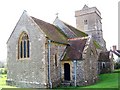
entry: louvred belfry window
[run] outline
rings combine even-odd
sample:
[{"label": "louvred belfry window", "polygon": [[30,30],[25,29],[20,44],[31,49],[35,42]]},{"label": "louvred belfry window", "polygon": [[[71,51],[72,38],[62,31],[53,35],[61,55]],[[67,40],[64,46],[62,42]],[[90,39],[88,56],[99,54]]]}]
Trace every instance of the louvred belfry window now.
[{"label": "louvred belfry window", "polygon": [[18,59],[27,58],[31,57],[30,56],[30,44],[29,46],[30,42],[29,44],[29,38],[27,33],[23,32],[20,36],[19,38],[18,45]]}]

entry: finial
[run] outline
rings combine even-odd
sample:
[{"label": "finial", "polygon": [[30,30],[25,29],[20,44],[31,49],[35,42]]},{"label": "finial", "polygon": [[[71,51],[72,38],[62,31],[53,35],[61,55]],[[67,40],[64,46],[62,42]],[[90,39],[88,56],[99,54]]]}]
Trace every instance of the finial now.
[{"label": "finial", "polygon": [[24,12],[27,12],[25,9]]},{"label": "finial", "polygon": [[110,51],[112,51],[112,48],[110,46]]},{"label": "finial", "polygon": [[90,8],[85,4],[83,8],[82,9],[84,10]]}]

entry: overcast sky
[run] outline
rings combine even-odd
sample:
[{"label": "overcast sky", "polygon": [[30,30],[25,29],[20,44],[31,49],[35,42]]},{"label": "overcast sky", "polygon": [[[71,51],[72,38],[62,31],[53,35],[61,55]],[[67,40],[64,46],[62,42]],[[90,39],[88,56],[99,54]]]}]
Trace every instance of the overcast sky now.
[{"label": "overcast sky", "polygon": [[15,26],[19,19],[23,11],[26,10],[28,14],[28,15],[33,16],[40,19],[50,23],[54,23],[53,22],[56,16],[56,13],[59,13],[59,18],[63,21],[75,27],[76,27],[75,16],[75,11],[78,10],[82,9],[85,4],[89,6],[90,7],[97,7],[100,12],[101,12],[102,20],[102,27],[104,39],[106,40],[107,47],[108,51],[112,45],[117,45],[118,37],[118,0],[0,0],[0,38],[0,60],[5,60],[7,57],[7,51],[6,47],[7,47],[6,43]]}]

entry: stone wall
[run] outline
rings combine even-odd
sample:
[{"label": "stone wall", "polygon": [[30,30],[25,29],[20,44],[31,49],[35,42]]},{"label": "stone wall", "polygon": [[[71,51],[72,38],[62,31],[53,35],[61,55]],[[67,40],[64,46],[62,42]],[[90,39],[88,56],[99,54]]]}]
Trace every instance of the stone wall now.
[{"label": "stone wall", "polygon": [[97,75],[98,77],[97,72],[97,66],[98,68],[97,63],[97,58],[98,58],[96,49],[93,44],[93,41],[91,40],[87,40],[90,41],[86,43],[86,46],[83,52],[84,53],[83,56],[83,60],[78,60],[77,63],[77,85],[79,86],[83,86],[92,84],[96,82],[98,78]]},{"label": "stone wall", "polygon": [[[76,27],[80,30],[81,30],[89,35],[93,35],[92,36],[97,43],[101,46],[102,50],[106,50],[106,43],[104,39],[103,38],[102,24],[101,20],[101,18],[102,20],[101,15],[99,11],[96,7],[93,7],[89,8],[89,7],[86,9],[79,10],[75,12],[76,22]],[[86,25],[85,22],[85,21],[87,21]]]},{"label": "stone wall", "polygon": [[97,51],[93,43],[93,41],[91,38],[91,42],[90,40],[89,45],[87,51],[85,60],[84,64],[85,68],[84,66],[85,72],[85,81],[86,85],[92,84],[95,83],[98,78],[98,64],[97,59],[98,61],[98,56]]},{"label": "stone wall", "polygon": [[[97,65],[98,56],[97,51],[94,45],[93,46],[93,42],[91,38],[89,38],[86,44],[82,55],[82,59],[80,60],[76,60],[76,85],[79,86],[83,86],[93,84],[98,80],[98,63]],[[73,87],[75,84],[75,66],[74,62],[75,64],[74,60],[69,60],[67,61],[62,61],[63,64],[61,65],[64,65],[64,63],[69,63],[71,68],[70,70],[71,74],[70,72],[71,76],[71,80],[70,82]],[[63,66],[63,70],[64,72],[64,68]]]},{"label": "stone wall", "polygon": [[[76,63],[76,82],[78,86],[82,86],[84,81],[84,65],[83,67],[84,63],[83,65],[84,61],[82,60],[77,60]],[[74,87],[75,83],[75,74],[74,67],[75,69],[74,62],[73,60],[73,64],[72,71],[73,69],[72,74],[72,81],[71,83]]]},{"label": "stone wall", "polygon": [[99,62],[98,64],[100,69],[99,72],[99,74],[106,73],[112,72],[111,71],[111,63],[109,62]]},{"label": "stone wall", "polygon": [[[59,86],[61,82],[61,61],[60,60],[63,53],[66,47],[66,45],[53,42],[51,42],[50,45],[50,71],[51,75],[50,73],[51,78],[52,86],[53,87]],[[48,48],[45,49],[48,50]],[[48,55],[47,53],[46,55]],[[48,69],[48,66],[47,67]]]},{"label": "stone wall", "polygon": [[111,61],[106,61],[108,62],[104,61],[106,62],[101,61],[99,63],[98,61],[99,70],[99,74],[107,73],[111,73],[114,69],[114,63]]},{"label": "stone wall", "polygon": [[[41,29],[37,26],[31,18],[24,12],[17,24],[9,39],[7,43],[7,66],[8,70],[7,77],[7,84],[11,84],[19,87],[26,88],[46,88],[47,78],[46,74],[47,70],[45,67],[45,48],[46,37],[45,36]],[[20,35],[23,31],[27,33],[29,37],[30,41],[30,58],[20,59],[18,59],[18,43],[19,37]]]}]

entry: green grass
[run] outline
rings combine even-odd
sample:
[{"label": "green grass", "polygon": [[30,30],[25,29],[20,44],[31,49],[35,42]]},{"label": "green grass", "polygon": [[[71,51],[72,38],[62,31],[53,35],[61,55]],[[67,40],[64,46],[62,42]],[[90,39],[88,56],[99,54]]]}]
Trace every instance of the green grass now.
[{"label": "green grass", "polygon": [[99,79],[98,82],[93,85],[86,86],[72,87],[74,86],[66,87],[59,87],[62,88],[74,88],[78,89],[83,88],[118,88],[119,84],[118,86],[118,78],[120,81],[119,73],[120,75],[120,70],[116,70],[112,73],[103,74],[99,75]]},{"label": "green grass", "polygon": [[118,88],[118,73],[112,73],[110,74],[104,74],[100,75],[99,80],[95,85],[85,86],[87,87],[81,87],[84,88]]},{"label": "green grass", "polygon": [[[103,74],[99,75],[99,80],[96,84],[88,86],[84,86],[80,87],[81,86],[77,87],[72,87],[74,86],[66,87],[59,87],[59,89],[64,90],[61,88],[65,88],[65,89],[69,88],[73,89],[74,88],[78,89],[87,88],[118,88],[118,78],[120,81],[120,77],[117,76],[120,76],[120,68],[119,70],[115,70],[113,73]],[[17,88],[15,87],[14,87],[6,85],[6,83],[7,75],[5,74],[0,74],[0,89],[5,88]]]},{"label": "green grass", "polygon": [[0,73],[0,90],[3,88],[16,88],[11,86],[6,85],[6,83],[7,75],[5,74],[1,74],[2,73],[7,69],[5,68],[0,68],[0,71],[3,71],[1,72]]},{"label": "green grass", "polygon": [[5,74],[0,74],[0,89],[5,88],[16,88],[11,86],[6,85],[6,83],[7,75]]}]

